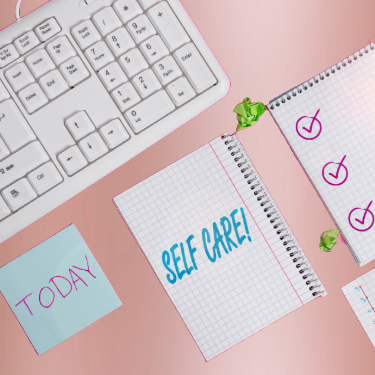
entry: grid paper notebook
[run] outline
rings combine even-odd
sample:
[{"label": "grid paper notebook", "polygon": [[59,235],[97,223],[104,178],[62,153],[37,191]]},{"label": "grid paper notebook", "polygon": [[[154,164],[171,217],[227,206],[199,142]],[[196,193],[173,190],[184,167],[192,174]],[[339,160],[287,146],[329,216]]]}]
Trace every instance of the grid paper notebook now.
[{"label": "grid paper notebook", "polygon": [[200,349],[206,360],[209,360],[311,300],[326,293],[314,271],[236,136],[223,135],[114,198],[114,202]]},{"label": "grid paper notebook", "polygon": [[374,225],[375,201],[375,164],[372,159],[375,152],[375,45],[371,44],[317,76],[270,102],[268,108],[310,180],[319,194],[350,249],[355,260],[362,266],[375,258],[375,229]]},{"label": "grid paper notebook", "polygon": [[345,286],[341,289],[355,313],[362,326],[375,347],[375,309],[374,311],[375,303],[375,270],[371,270]]}]

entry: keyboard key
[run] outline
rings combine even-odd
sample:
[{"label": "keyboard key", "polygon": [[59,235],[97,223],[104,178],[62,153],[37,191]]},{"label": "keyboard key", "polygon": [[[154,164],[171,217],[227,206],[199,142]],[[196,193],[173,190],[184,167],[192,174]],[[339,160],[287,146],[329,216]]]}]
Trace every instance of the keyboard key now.
[{"label": "keyboard key", "polygon": [[149,20],[146,15],[141,15],[136,18],[132,21],[127,24],[127,28],[132,36],[136,43],[140,43],[156,33],[156,31]]},{"label": "keyboard key", "polygon": [[131,109],[126,112],[125,116],[129,123],[135,133],[138,133],[168,114],[173,111],[175,107],[168,95],[164,90],[163,90],[156,93]]},{"label": "keyboard key", "polygon": [[52,42],[48,44],[46,48],[49,53],[52,57],[56,65],[59,65],[72,57],[76,56],[76,52],[66,36],[63,36],[58,38]]},{"label": "keyboard key", "polygon": [[67,127],[76,141],[80,140],[81,139],[92,132],[95,131],[95,127],[91,120],[85,111],[80,111],[73,116],[68,119],[65,123]]},{"label": "keyboard key", "polygon": [[136,104],[141,101],[141,99],[131,83],[126,83],[112,92],[112,96],[122,112],[130,108]]},{"label": "keyboard key", "polygon": [[147,12],[156,29],[162,37],[170,51],[173,51],[185,44],[189,42],[190,39],[186,32],[173,12],[167,2],[163,1],[152,8]]},{"label": "keyboard key", "polygon": [[133,40],[128,32],[125,28],[119,28],[119,29],[115,31],[106,37],[106,40],[109,46],[116,57],[118,57],[132,48],[136,46]]},{"label": "keyboard key", "polygon": [[0,103],[5,100],[9,98],[10,98],[9,92],[7,90],[2,82],[0,80]]},{"label": "keyboard key", "polygon": [[180,106],[196,96],[196,94],[188,81],[185,77],[180,78],[169,85],[168,85],[166,89],[173,101],[176,106]]},{"label": "keyboard key", "polygon": [[82,48],[80,49],[85,49],[101,39],[101,37],[91,20],[88,20],[83,22],[79,25],[72,29],[72,34],[75,39],[80,47]]},{"label": "keyboard key", "polygon": [[140,47],[141,50],[146,57],[149,63],[152,64],[160,59],[165,56],[169,54],[169,51],[160,37],[161,36],[154,36],[152,37],[141,44]]},{"label": "keyboard key", "polygon": [[38,78],[42,76],[55,68],[55,65],[52,60],[48,54],[44,49],[40,49],[31,55],[26,58],[26,63],[29,68],[35,77],[36,78]]},{"label": "keyboard key", "polygon": [[127,78],[124,72],[121,68],[119,64],[117,62],[113,62],[101,70],[99,72],[99,76],[106,87],[108,91],[112,91],[114,89],[127,81]]},{"label": "keyboard key", "polygon": [[46,162],[50,159],[47,154],[39,142],[35,141],[13,154],[7,158],[0,162],[0,189],[2,189]]},{"label": "keyboard key", "polygon": [[11,152],[15,152],[23,146],[32,141],[36,139],[36,137],[29,125],[20,111],[13,100],[6,100],[0,104],[0,134],[2,138]]},{"label": "keyboard key", "polygon": [[54,70],[42,77],[39,82],[42,88],[46,94],[49,99],[53,99],[60,95],[69,89],[69,85],[66,82],[61,74],[58,70]]},{"label": "keyboard key", "polygon": [[215,84],[217,81],[216,79],[196,48],[191,42],[175,52],[174,56],[182,69],[189,79],[197,93],[200,93],[204,91]]},{"label": "keyboard key", "polygon": [[130,138],[130,136],[124,127],[119,119],[116,119],[101,127],[99,131],[106,143],[109,148],[112,149],[116,147]]},{"label": "keyboard key", "polygon": [[124,55],[120,57],[119,61],[121,65],[124,69],[128,77],[131,77],[140,72],[148,68],[148,65],[145,59],[141,53],[138,49],[133,49]]},{"label": "keyboard key", "polygon": [[15,47],[11,44],[0,49],[0,68],[2,68],[9,64],[15,60],[20,56],[18,52]]},{"label": "keyboard key", "polygon": [[29,174],[27,177],[32,186],[38,195],[43,194],[64,180],[55,166],[52,162],[48,162]]},{"label": "keyboard key", "polygon": [[116,2],[115,2],[113,6],[113,7],[120,18],[124,24],[125,24],[132,19],[142,13],[142,9],[139,5],[136,0],[120,0]]},{"label": "keyboard key", "polygon": [[11,214],[11,211],[7,205],[2,197],[0,195],[0,220],[4,219],[6,217]]},{"label": "keyboard key", "polygon": [[167,57],[163,59],[153,66],[153,69],[159,79],[163,85],[165,85],[171,82],[182,75],[182,72],[178,66],[175,60],[172,56],[167,56]]},{"label": "keyboard key", "polygon": [[94,15],[93,17],[93,21],[96,26],[99,30],[103,36],[105,36],[123,25],[121,21],[112,7],[107,7],[102,10]]},{"label": "keyboard key", "polygon": [[108,152],[108,148],[98,133],[94,133],[79,142],[79,146],[85,156],[89,162],[91,162],[97,159],[103,155]]},{"label": "keyboard key", "polygon": [[12,87],[14,91],[18,92],[19,91],[35,81],[33,76],[30,71],[25,64],[26,63],[19,63],[5,72],[5,75],[8,81]]},{"label": "keyboard key", "polygon": [[43,42],[55,35],[61,31],[61,29],[55,18],[50,18],[50,19],[44,22],[35,29],[35,31],[41,41]]},{"label": "keyboard key", "polygon": [[148,69],[138,75],[134,77],[132,81],[135,87],[136,87],[142,98],[145,98],[158,90],[162,87],[154,72],[150,69]]},{"label": "keyboard key", "polygon": [[20,208],[33,200],[38,196],[27,179],[23,178],[7,188],[7,189],[3,190],[2,194],[5,200],[13,212],[18,210]]},{"label": "keyboard key", "polygon": [[10,152],[6,145],[0,136],[0,161],[2,160],[10,154]]},{"label": "keyboard key", "polygon": [[60,154],[59,154],[57,158],[62,165],[67,174],[70,176],[77,172],[88,164],[87,160],[86,159],[78,147],[78,146],[74,145],[66,150]]},{"label": "keyboard key", "polygon": [[97,71],[114,60],[114,57],[105,43],[106,42],[100,41],[85,51],[85,54],[95,71],[96,70]]},{"label": "keyboard key", "polygon": [[20,54],[24,54],[28,52],[35,47],[40,44],[39,40],[36,35],[33,31],[30,31],[18,38],[14,41],[14,45],[15,45]]},{"label": "keyboard key", "polygon": [[49,101],[38,84],[34,83],[23,90],[19,92],[18,96],[28,112],[32,113],[37,110],[43,106]]},{"label": "keyboard key", "polygon": [[147,9],[158,2],[160,0],[139,0],[141,4],[144,9]]},{"label": "keyboard key", "polygon": [[60,66],[60,70],[62,74],[70,86],[72,87],[74,86],[88,77],[89,77],[90,73],[89,72],[86,68],[82,61],[79,57],[73,57],[73,58],[64,63]]}]

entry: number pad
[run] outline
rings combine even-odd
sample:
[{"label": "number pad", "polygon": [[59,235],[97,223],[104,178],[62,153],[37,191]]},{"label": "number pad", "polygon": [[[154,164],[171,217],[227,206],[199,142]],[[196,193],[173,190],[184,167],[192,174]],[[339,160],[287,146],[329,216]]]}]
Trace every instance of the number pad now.
[{"label": "number pad", "polygon": [[153,69],[157,76],[163,85],[165,85],[171,82],[182,75],[182,72],[176,62],[172,56],[167,56],[167,57],[163,59],[157,63],[153,66]]},{"label": "number pad", "polygon": [[105,43],[106,42],[100,41],[102,42],[99,42],[93,46],[86,50],[85,54],[94,69],[98,71],[100,69],[106,65],[114,60],[114,57]]},{"label": "number pad", "polygon": [[139,16],[129,23],[128,22],[127,28],[132,36],[136,43],[140,43],[156,33],[156,31],[149,20],[146,15],[143,15]]},{"label": "number pad", "polygon": [[108,91],[111,91],[120,85],[126,82],[127,78],[125,74],[118,63],[117,62],[113,62],[101,70],[99,72],[99,76],[106,87]]},{"label": "number pad", "polygon": [[135,47],[135,44],[133,40],[128,32],[125,28],[120,28],[107,36],[106,40],[109,46],[116,57],[120,56],[121,55],[131,49]]},{"label": "number pad", "polygon": [[[72,30],[72,34],[79,44],[104,85],[136,134],[159,120],[212,86],[216,83],[216,79],[211,72],[168,2],[157,0],[114,0],[113,4],[102,9],[92,16],[92,20],[86,20]],[[106,138],[105,131],[102,135],[109,148],[115,147]]]},{"label": "number pad", "polygon": [[141,50],[146,57],[149,63],[152,64],[160,59],[165,56],[169,54],[169,51],[160,37],[161,36],[154,36],[149,39],[141,44],[140,47]]},{"label": "number pad", "polygon": [[158,90],[162,87],[160,83],[154,73],[151,69],[148,69],[133,78],[133,82],[136,87],[142,98],[145,98],[152,94]]}]

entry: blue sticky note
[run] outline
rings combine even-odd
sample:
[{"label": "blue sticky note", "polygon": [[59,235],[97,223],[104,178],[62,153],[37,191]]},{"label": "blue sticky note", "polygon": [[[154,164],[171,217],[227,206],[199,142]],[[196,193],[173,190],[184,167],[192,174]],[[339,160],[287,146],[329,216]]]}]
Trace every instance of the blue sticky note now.
[{"label": "blue sticky note", "polygon": [[78,231],[74,225],[70,226],[6,265],[0,269],[0,290],[26,333],[38,354],[42,354],[93,323],[122,305],[120,300],[91,252]]}]

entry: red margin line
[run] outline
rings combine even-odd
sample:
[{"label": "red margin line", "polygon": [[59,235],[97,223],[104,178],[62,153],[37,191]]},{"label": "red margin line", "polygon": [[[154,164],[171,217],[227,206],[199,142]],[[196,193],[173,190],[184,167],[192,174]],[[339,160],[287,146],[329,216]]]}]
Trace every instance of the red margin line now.
[{"label": "red margin line", "polygon": [[366,295],[362,287],[361,286],[360,284],[359,287],[362,291],[367,301],[369,302],[371,308],[375,313],[375,311],[369,299]]},{"label": "red margin line", "polygon": [[218,156],[211,144],[211,142],[209,142],[209,144],[212,150],[219,161],[222,167],[226,173],[233,186],[237,192],[240,198],[247,209],[249,213],[263,237],[271,251],[288,280],[298,297],[302,304],[303,306],[303,303],[299,295],[294,287],[285,271],[281,265],[281,264],[268,242],[263,233],[260,229],[258,225],[250,211],[236,187],[229,175]]}]

